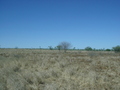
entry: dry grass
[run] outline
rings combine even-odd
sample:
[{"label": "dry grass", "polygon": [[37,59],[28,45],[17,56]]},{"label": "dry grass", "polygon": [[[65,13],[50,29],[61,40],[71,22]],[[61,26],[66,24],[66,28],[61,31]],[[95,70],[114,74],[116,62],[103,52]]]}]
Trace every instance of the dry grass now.
[{"label": "dry grass", "polygon": [[92,52],[80,51],[82,52],[76,51],[70,51],[66,53],[61,52],[52,50],[43,50],[13,49],[0,49],[0,90],[120,90],[120,54],[112,52],[103,52],[96,51]]}]

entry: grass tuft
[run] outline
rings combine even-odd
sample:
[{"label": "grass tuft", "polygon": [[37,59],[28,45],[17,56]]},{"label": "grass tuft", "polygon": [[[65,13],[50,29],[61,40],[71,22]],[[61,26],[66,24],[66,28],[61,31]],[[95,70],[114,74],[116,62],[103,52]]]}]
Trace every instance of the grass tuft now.
[{"label": "grass tuft", "polygon": [[38,50],[18,49],[1,49],[0,54],[0,90],[120,90],[120,55],[111,51],[110,52],[100,51],[79,51],[81,52],[75,51],[69,51],[66,53],[60,52],[56,50]]}]

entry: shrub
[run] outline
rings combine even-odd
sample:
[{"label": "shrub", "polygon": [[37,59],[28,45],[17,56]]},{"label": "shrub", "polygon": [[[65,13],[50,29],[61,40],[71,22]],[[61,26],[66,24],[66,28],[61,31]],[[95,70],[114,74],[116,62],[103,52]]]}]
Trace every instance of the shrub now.
[{"label": "shrub", "polygon": [[58,45],[57,48],[59,51],[63,48],[62,47],[61,45]]},{"label": "shrub", "polygon": [[49,50],[53,50],[52,46],[48,46],[49,48]]},{"label": "shrub", "polygon": [[106,51],[111,51],[111,49],[106,49]]},{"label": "shrub", "polygon": [[85,48],[85,50],[90,51],[92,51],[92,48],[88,46],[88,47]]},{"label": "shrub", "polygon": [[120,52],[120,45],[119,45],[115,47],[113,47],[113,50],[116,52]]},{"label": "shrub", "polygon": [[71,43],[67,42],[62,42],[58,45],[64,50],[65,53],[71,46]]}]

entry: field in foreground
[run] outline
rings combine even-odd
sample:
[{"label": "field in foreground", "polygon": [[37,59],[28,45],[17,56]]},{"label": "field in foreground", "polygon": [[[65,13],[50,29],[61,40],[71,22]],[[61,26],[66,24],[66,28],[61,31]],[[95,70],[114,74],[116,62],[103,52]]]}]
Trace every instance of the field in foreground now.
[{"label": "field in foreground", "polygon": [[112,52],[98,51],[69,51],[66,53],[60,52],[56,50],[39,50],[19,49],[0,49],[0,90],[120,90],[120,54]]}]

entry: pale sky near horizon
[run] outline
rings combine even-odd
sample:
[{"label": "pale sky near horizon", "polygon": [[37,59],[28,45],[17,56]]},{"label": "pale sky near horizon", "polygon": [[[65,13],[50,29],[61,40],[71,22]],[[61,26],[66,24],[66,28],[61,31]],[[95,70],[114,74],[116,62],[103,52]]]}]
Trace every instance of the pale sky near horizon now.
[{"label": "pale sky near horizon", "polygon": [[41,48],[48,48],[48,46],[52,46],[53,47],[57,46],[60,42],[65,41],[70,42],[74,48],[75,46],[77,50],[78,49],[83,49],[88,46],[99,49],[106,48],[111,48],[115,46],[120,45],[120,0],[0,0],[0,46],[3,48],[16,48],[14,47],[23,48],[39,48],[41,45]]}]

